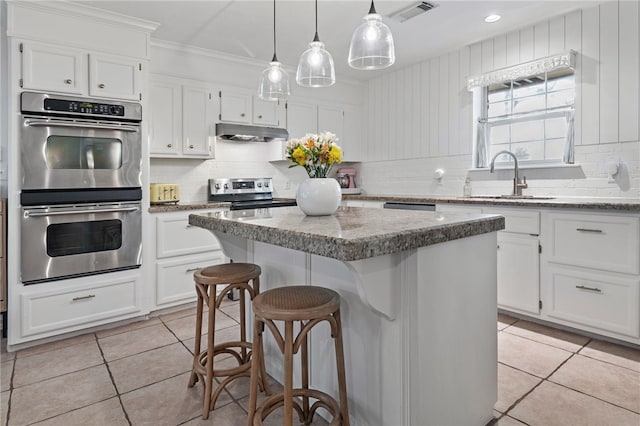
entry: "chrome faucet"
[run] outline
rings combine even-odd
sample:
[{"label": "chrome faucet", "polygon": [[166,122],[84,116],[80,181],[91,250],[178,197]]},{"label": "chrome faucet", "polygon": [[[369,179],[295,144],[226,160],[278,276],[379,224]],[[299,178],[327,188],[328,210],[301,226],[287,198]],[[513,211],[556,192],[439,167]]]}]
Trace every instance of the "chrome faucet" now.
[{"label": "chrome faucet", "polygon": [[528,188],[528,184],[526,182],[526,178],[525,176],[521,182],[519,176],[519,170],[517,157],[512,152],[505,150],[499,152],[495,155],[491,161],[490,172],[493,173],[496,158],[502,154],[507,154],[511,156],[514,160],[515,165],[514,170],[515,173],[513,181],[513,191],[512,195],[517,197],[522,196],[522,189]]}]

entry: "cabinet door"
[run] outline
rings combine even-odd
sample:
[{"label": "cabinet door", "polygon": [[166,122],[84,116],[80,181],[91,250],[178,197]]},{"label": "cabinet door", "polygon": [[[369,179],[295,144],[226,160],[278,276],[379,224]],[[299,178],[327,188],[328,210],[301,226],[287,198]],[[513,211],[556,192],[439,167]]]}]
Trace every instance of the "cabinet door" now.
[{"label": "cabinet door", "polygon": [[330,132],[336,134],[341,141],[343,136],[344,116],[343,109],[336,107],[318,106],[318,119],[317,124],[318,132]]},{"label": "cabinet door", "polygon": [[292,101],[288,101],[286,109],[287,121],[287,128],[290,139],[303,137],[308,133],[316,133],[318,130],[318,123],[317,106],[314,104],[301,103]]},{"label": "cabinet door", "polygon": [[213,124],[212,107],[212,98],[211,91],[205,88],[188,86],[183,86],[183,90],[182,107],[183,105],[182,118],[183,144],[182,151],[184,155],[189,156],[207,157],[208,158],[212,155],[211,146],[211,129]]},{"label": "cabinet door", "polygon": [[265,101],[253,95],[253,123],[257,125],[274,126],[279,126],[278,112],[279,106],[279,102],[275,101]]},{"label": "cabinet door", "polygon": [[72,94],[86,94],[87,55],[79,50],[62,48],[46,45],[23,43],[22,66],[23,71],[22,86],[26,89],[60,92]]},{"label": "cabinet door", "polygon": [[498,306],[505,309],[521,311],[539,315],[539,243],[537,238],[533,237],[502,232],[498,232],[497,271],[497,282]]},{"label": "cabinet door", "polygon": [[343,149],[343,161],[359,161],[363,159],[361,153],[362,151],[361,140],[363,132],[362,129],[362,115],[360,110],[356,108],[345,108],[343,118],[343,133],[338,143]]},{"label": "cabinet door", "polygon": [[212,252],[197,256],[183,256],[161,260],[156,263],[156,305],[173,304],[184,303],[196,300],[196,292],[194,286],[193,275],[196,270],[213,265],[224,263],[225,259],[221,251],[217,250]]},{"label": "cabinet door", "polygon": [[162,82],[151,82],[150,87],[151,119],[151,138],[150,149],[151,155],[166,156],[174,156],[179,154],[181,149],[181,138],[182,134],[181,125],[181,114],[182,110],[181,87],[179,84]]},{"label": "cabinet door", "polygon": [[220,115],[219,117],[221,121],[235,122],[248,124],[251,120],[251,102],[252,100],[250,95],[241,94],[225,91],[220,91]]},{"label": "cabinet door", "polygon": [[94,96],[121,99],[139,100],[140,96],[139,84],[141,71],[141,65],[139,61],[132,59],[115,56],[98,54],[91,54],[89,57],[89,68],[90,72],[89,87],[89,95]]}]

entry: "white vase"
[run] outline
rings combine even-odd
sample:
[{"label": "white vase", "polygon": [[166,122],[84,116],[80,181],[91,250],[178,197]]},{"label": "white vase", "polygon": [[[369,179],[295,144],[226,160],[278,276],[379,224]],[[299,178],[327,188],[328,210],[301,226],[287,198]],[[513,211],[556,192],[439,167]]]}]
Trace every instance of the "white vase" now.
[{"label": "white vase", "polygon": [[314,216],[331,215],[336,211],[341,201],[341,190],[337,180],[330,178],[307,178],[299,184],[296,194],[296,202],[300,209],[308,216]]}]

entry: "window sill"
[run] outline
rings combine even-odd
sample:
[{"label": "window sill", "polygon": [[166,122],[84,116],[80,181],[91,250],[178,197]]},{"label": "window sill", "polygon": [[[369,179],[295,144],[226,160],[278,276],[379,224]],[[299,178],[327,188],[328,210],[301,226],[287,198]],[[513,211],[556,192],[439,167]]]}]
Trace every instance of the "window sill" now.
[{"label": "window sill", "polygon": [[[587,177],[584,173],[580,164],[545,164],[537,165],[524,165],[519,167],[519,173],[520,177],[527,177],[527,179],[583,179]],[[514,176],[514,170],[512,166],[505,168],[496,168],[494,173],[491,173],[489,168],[476,168],[468,170],[468,174],[472,181],[507,180],[512,180]]]}]

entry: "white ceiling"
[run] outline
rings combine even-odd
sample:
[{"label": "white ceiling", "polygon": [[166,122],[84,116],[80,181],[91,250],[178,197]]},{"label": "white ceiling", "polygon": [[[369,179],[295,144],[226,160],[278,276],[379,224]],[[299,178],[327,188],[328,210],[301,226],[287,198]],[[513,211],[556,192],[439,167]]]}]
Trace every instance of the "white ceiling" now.
[{"label": "white ceiling", "polygon": [[[387,15],[417,2],[404,0],[375,1],[376,8],[391,29],[396,47],[396,64],[391,69],[407,66],[486,38],[513,30],[594,3],[582,1],[528,1],[522,0],[500,1],[469,1],[435,0],[436,8],[403,23],[392,20]],[[101,1],[79,0],[92,6],[123,14],[157,22],[161,25],[152,35],[153,39],[165,40],[254,59],[268,63],[273,53],[273,0],[209,0],[189,1],[147,0],[125,1],[121,0]],[[369,9],[370,0],[331,1],[319,0],[318,5],[318,35],[334,58],[338,80],[342,76],[352,79],[368,79],[383,71],[356,71],[347,66],[347,57],[351,35]],[[280,61],[287,67],[295,70],[299,56],[314,37],[314,0],[277,0],[276,7],[277,54]],[[492,13],[502,14],[502,20],[491,24],[484,23],[483,18]]]}]

